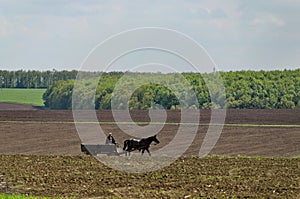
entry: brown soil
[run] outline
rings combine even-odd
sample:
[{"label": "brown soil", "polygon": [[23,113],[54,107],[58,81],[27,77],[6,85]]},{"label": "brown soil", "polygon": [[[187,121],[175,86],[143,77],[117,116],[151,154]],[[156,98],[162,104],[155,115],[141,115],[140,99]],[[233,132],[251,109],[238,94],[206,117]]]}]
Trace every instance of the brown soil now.
[{"label": "brown soil", "polygon": [[[300,198],[299,179],[299,158],[290,158],[300,155],[300,127],[278,126],[225,126],[220,138],[210,154],[219,155],[273,156],[266,158],[257,157],[251,158],[200,158],[188,156],[181,158],[169,166],[158,171],[142,174],[131,174],[113,170],[101,164],[91,157],[83,155],[80,150],[80,141],[73,122],[72,111],[26,110],[0,110],[0,155],[0,193],[15,193],[30,194],[38,196],[71,196],[76,198],[97,197],[152,198],[170,198],[211,197],[224,198],[233,196],[249,198]],[[226,124],[279,124],[300,125],[300,109],[295,110],[227,110]],[[153,151],[167,144],[175,135],[178,125],[172,124],[166,124],[158,136],[161,143],[150,148]],[[197,155],[208,126],[200,125],[196,138],[190,148],[186,151],[185,155]],[[119,143],[130,136],[124,134],[116,125],[108,123],[101,125],[105,132],[113,132],[116,139]],[[97,115],[100,122],[114,122],[111,111],[98,111]],[[149,121],[147,111],[133,111],[131,114],[135,121]],[[167,122],[180,122],[180,111],[168,111]],[[209,123],[210,111],[204,110],[201,114],[200,123]],[[121,110],[119,114],[123,114]]]},{"label": "brown soil", "polygon": [[[0,110],[0,127],[1,131],[0,138],[0,154],[80,154],[80,140],[73,122],[72,111],[27,110],[14,110],[6,111]],[[211,153],[217,155],[249,155],[253,156],[257,155],[266,156],[300,156],[300,127],[270,126],[224,126],[221,136]],[[227,110],[226,124],[279,124],[300,125],[300,109],[295,110]],[[166,124],[158,136],[161,142],[157,148],[166,145],[173,138],[179,125],[170,124]],[[186,154],[193,155],[197,155],[199,151],[202,141],[207,130],[207,126],[200,126],[196,138],[191,147],[187,150]],[[113,132],[116,139],[120,144],[129,137],[120,130],[117,125],[111,124],[102,124],[101,126],[105,132]],[[134,121],[150,121],[146,111],[133,111],[131,114]],[[97,114],[100,122],[112,122],[114,120],[110,111],[98,111]],[[168,111],[168,115],[167,122],[180,122],[180,111]],[[201,111],[201,116],[200,123],[209,123],[210,111]],[[121,110],[119,114],[124,114]],[[130,128],[130,124],[126,125]],[[153,146],[153,150],[157,149]]]},{"label": "brown soil", "polygon": [[0,110],[31,110],[42,109],[41,107],[29,105],[23,104],[12,103],[6,102],[0,102]]},{"label": "brown soil", "polygon": [[253,198],[299,198],[300,194],[299,183],[299,159],[293,158],[210,158],[182,157],[169,166],[154,172],[135,174],[117,171],[107,167],[100,163],[90,156],[52,156],[0,155],[0,169],[6,179],[6,183],[0,191],[8,193],[19,193],[37,196],[48,196],[58,198],[64,197],[79,198],[203,198]]}]

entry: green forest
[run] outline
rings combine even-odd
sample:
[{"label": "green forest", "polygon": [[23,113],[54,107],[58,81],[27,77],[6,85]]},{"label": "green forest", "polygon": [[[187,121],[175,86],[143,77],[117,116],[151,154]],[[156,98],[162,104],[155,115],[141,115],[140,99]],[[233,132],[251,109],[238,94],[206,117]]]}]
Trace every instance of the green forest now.
[{"label": "green forest", "polygon": [[[107,110],[112,108],[117,109],[157,109],[161,108],[170,109],[179,109],[183,108],[188,109],[230,108],[247,109],[276,109],[285,108],[292,109],[300,107],[300,69],[294,70],[254,71],[241,71],[217,72],[222,78],[226,93],[218,93],[217,84],[209,90],[206,83],[214,81],[215,73],[206,73],[202,74],[196,73],[169,74],[153,73],[134,73],[112,72],[108,73],[94,72],[86,72],[80,74],[84,77],[79,83],[76,92],[76,96],[80,96],[80,102],[83,106],[78,108],[84,108],[84,105],[94,100],[94,105],[96,109]],[[50,71],[12,71],[0,70],[0,88],[44,88],[46,91],[43,96],[45,107],[49,109],[71,109],[74,84],[78,71],[58,71],[54,70]],[[94,99],[91,99],[91,92],[95,93]]]},{"label": "green forest", "polygon": [[[244,71],[218,72],[222,77],[224,84],[226,93],[215,93],[207,88],[206,82],[214,79],[214,73],[205,74],[193,73],[172,74],[150,73],[124,73],[120,72],[102,73],[94,74],[94,77],[101,74],[101,78],[92,78],[81,80],[77,87],[75,96],[80,96],[80,101],[83,106],[78,108],[84,108],[85,104],[91,101],[91,92],[95,92],[95,108],[103,110],[116,109],[157,109],[161,108],[170,109],[179,109],[183,108],[188,109],[230,108],[247,109],[294,109],[300,107],[300,69],[295,70],[255,71]],[[43,97],[45,101],[45,107],[52,109],[72,109],[72,96],[74,85],[74,77],[67,80],[56,81],[50,86],[49,86]],[[145,79],[148,83],[143,83]],[[92,91],[95,86],[96,91]],[[214,100],[210,99],[214,96]],[[188,83],[188,85],[184,81]]]},{"label": "green forest", "polygon": [[0,88],[47,88],[51,86],[55,82],[61,80],[75,79],[77,74],[77,70],[69,71],[58,71],[54,70],[50,71],[35,71],[37,70],[30,71],[26,71],[22,70],[14,71],[0,70]]}]

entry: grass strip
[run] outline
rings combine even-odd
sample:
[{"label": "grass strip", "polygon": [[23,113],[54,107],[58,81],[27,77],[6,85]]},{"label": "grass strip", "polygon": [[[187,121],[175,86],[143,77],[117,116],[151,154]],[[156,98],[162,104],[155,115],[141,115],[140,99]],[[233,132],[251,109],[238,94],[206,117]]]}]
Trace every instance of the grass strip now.
[{"label": "grass strip", "polygon": [[7,194],[0,194],[0,199],[49,199],[46,197],[37,197],[33,196],[19,195],[11,194],[13,195]]},{"label": "grass strip", "polygon": [[48,124],[93,124],[108,125],[112,125],[116,124],[121,125],[131,125],[135,124],[140,125],[189,125],[210,126],[219,126],[240,127],[283,127],[292,128],[290,127],[300,128],[300,124],[233,124],[229,123],[229,124],[209,123],[191,123],[183,122],[185,123],[169,122],[164,122],[166,123],[160,122],[110,122],[89,122],[61,121],[35,121],[15,120],[0,120],[0,123],[26,123],[31,124],[29,123],[37,124],[35,123]]}]

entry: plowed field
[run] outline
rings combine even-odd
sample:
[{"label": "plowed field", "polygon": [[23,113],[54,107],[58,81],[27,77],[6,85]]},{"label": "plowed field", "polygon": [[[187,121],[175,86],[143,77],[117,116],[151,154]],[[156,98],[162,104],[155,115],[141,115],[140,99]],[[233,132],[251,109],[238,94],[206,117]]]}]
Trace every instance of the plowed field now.
[{"label": "plowed field", "polygon": [[[197,136],[190,148],[186,151],[184,156],[169,166],[157,171],[143,174],[131,174],[113,170],[96,161],[92,157],[81,154],[80,143],[73,120],[71,111],[27,110],[0,110],[0,177],[0,192],[7,193],[24,193],[39,196],[72,196],[76,198],[91,197],[117,197],[152,198],[227,197],[231,196],[244,197],[296,198],[300,197],[299,182],[299,158],[291,158],[300,155],[300,110],[228,110],[225,125],[221,136],[216,145],[210,153],[212,155],[222,155],[226,157],[198,158],[191,155],[197,155],[207,129],[210,117],[210,111],[201,111],[201,118]],[[174,137],[180,121],[180,111],[167,111],[167,123],[158,135],[161,144],[151,147],[152,152],[166,144]],[[97,113],[101,126],[106,133],[112,132],[120,145],[128,136],[116,125],[110,111],[99,111]],[[131,114],[135,122],[149,122],[148,111],[133,111]],[[236,155],[253,156],[252,158],[241,158]],[[125,123],[129,129],[131,123]],[[99,144],[105,141],[99,140]],[[236,156],[233,158],[227,155]]]}]

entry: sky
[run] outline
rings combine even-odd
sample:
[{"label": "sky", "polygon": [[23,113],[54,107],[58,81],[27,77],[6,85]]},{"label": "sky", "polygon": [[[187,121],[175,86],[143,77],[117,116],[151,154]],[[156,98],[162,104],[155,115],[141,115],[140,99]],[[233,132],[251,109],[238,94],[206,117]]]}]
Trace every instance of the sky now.
[{"label": "sky", "polygon": [[[111,36],[130,29],[145,27],[156,27],[172,29],[188,35],[204,47],[217,66],[218,70],[224,71],[235,70],[252,70],[295,69],[300,68],[300,0],[269,0],[263,1],[255,0],[251,1],[235,0],[166,0],[162,1],[130,0],[117,1],[111,0],[0,0],[0,70],[66,70],[79,69],[83,61],[94,47]],[[129,56],[128,60],[122,64],[130,65],[135,58],[134,56]]]}]

